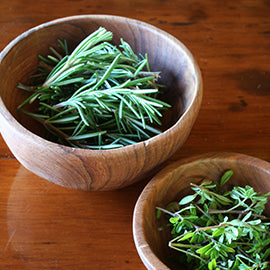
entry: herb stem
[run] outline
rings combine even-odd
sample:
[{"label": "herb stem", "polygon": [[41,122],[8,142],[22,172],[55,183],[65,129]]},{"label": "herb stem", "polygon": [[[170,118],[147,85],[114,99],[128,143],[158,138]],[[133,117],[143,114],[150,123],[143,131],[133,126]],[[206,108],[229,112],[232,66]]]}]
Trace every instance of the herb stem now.
[{"label": "herb stem", "polygon": [[[264,267],[268,265],[270,265],[270,261],[265,262],[261,263],[249,268],[249,270],[256,269],[260,270],[262,266]],[[265,267],[264,269],[266,269]]]},{"label": "herb stem", "polygon": [[183,217],[178,213],[174,213],[169,211],[165,209],[160,207],[157,207],[155,208],[163,212],[172,216],[173,217],[180,217],[178,218],[183,219]]},{"label": "herb stem", "polygon": [[218,223],[209,215],[207,214],[211,212],[208,211],[206,212],[201,209],[203,208],[201,208],[195,203],[192,204],[203,214],[209,218],[209,220],[210,220],[215,224],[217,225]]},{"label": "herb stem", "polygon": [[211,229],[216,229],[227,226],[227,225],[222,223],[217,225],[212,226],[200,227],[196,229],[196,232],[202,231],[213,230]]},{"label": "herb stem", "polygon": [[[209,214],[216,214],[220,213],[225,214],[223,213],[232,214],[243,214],[247,211],[235,210],[229,210],[231,211],[223,210],[214,209],[210,209],[206,212]],[[266,216],[253,213],[250,215],[256,217],[263,219],[264,219],[268,218]]]},{"label": "herb stem", "polygon": [[224,213],[227,213],[235,209],[236,209],[244,204],[245,201],[248,200],[248,197],[245,198],[237,204],[230,208],[231,209],[224,210]]},{"label": "herb stem", "polygon": [[184,253],[198,259],[206,264],[207,264],[207,261],[199,256],[193,253],[186,250],[185,250],[178,248],[171,244],[171,243],[170,241],[168,246],[171,247],[171,248]]}]

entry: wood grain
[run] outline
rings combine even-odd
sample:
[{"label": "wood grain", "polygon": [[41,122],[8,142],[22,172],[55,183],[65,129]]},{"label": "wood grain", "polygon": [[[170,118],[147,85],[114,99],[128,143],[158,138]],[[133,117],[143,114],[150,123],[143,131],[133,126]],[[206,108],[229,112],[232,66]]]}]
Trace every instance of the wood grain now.
[{"label": "wood grain", "polygon": [[133,223],[131,218],[136,199],[143,186],[141,182],[134,190],[134,187],[112,192],[91,192],[75,191],[57,186],[34,175],[23,167],[19,165],[17,161],[13,160],[1,160],[0,223],[1,228],[0,249],[0,269],[119,269],[119,265],[125,269],[131,269],[142,268],[134,247],[131,228]]},{"label": "wood grain", "polygon": [[[229,1],[197,0],[186,1],[182,0],[169,1],[153,0],[144,1],[140,0],[105,0],[93,1],[79,0],[37,1],[1,0],[0,5],[0,51],[13,39],[30,28],[53,19],[66,16],[82,14],[109,14],[125,16],[144,21],[160,28],[171,34],[183,42],[191,51],[198,63],[202,72],[204,84],[204,94],[201,110],[189,137],[181,149],[173,156],[172,161],[211,151],[230,151],[243,153],[270,161],[270,127],[269,123],[270,109],[270,65],[270,5],[268,0]],[[131,222],[133,207],[138,196],[147,180],[120,191],[100,192],[83,196],[84,192],[67,190],[45,181],[24,169],[19,165],[4,142],[0,138],[0,173],[1,177],[0,202],[0,269],[145,269],[138,256],[132,238]],[[12,231],[8,231],[7,208],[12,185],[13,203],[9,208],[13,213],[13,224],[17,224],[21,221],[27,231],[33,231],[32,238],[27,233],[24,238],[18,239]],[[40,241],[39,234],[44,236],[45,224],[59,218],[63,226],[51,225],[48,231],[47,240],[50,241],[50,232],[54,237],[54,244],[50,246]],[[22,199],[16,197],[17,192],[26,193],[30,208],[38,204],[31,214],[24,216],[28,208],[23,209],[18,206]],[[37,203],[43,190],[41,201],[45,202],[48,195],[54,203],[49,206],[52,212],[48,212],[46,205]],[[95,228],[95,233],[91,233],[91,237],[86,237],[87,233],[86,226]],[[96,219],[102,215],[103,220],[109,221],[96,226]],[[70,202],[66,208],[63,202],[67,202],[67,197]],[[56,249],[61,246],[63,253]],[[22,252],[27,245],[27,253]],[[105,200],[110,206],[104,205]],[[80,235],[80,225],[83,229]]]}]

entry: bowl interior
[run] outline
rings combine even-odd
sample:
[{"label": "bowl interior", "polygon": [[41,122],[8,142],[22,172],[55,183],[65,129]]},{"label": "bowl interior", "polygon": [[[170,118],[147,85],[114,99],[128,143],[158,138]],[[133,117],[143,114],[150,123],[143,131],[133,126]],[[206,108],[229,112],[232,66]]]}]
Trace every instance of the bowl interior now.
[{"label": "bowl interior", "polygon": [[[226,170],[232,169],[234,173],[228,184],[228,189],[233,185],[245,186],[249,185],[259,192],[266,193],[270,191],[270,163],[254,158],[237,154],[214,154],[184,161],[176,162],[167,167],[151,180],[144,190],[139,199],[135,208],[134,215],[134,235],[135,241],[139,254],[146,266],[150,269],[168,269],[167,267],[174,269],[185,269],[175,265],[167,258],[174,252],[167,247],[170,236],[170,229],[161,231],[157,229],[168,223],[165,219],[156,219],[156,206],[164,207],[171,201],[179,201],[180,198],[188,194],[190,190],[190,182],[199,183],[204,179],[214,180],[218,180]],[[266,215],[270,216],[270,201],[265,209]]]},{"label": "bowl interior", "polygon": [[197,84],[197,76],[194,64],[193,59],[187,49],[178,41],[169,35],[160,30],[141,22],[120,17],[110,16],[90,16],[77,16],[66,19],[62,19],[42,25],[26,32],[17,38],[10,47],[5,49],[1,56],[0,77],[0,92],[1,98],[5,106],[12,116],[25,127],[40,136],[44,136],[44,129],[33,119],[17,111],[17,107],[29,94],[16,88],[18,82],[26,83],[30,75],[36,72],[38,65],[38,54],[45,56],[49,53],[48,49],[50,45],[58,50],[59,46],[57,39],[66,40],[69,46],[72,50],[81,40],[101,26],[113,32],[113,44],[119,44],[121,38],[128,42],[136,53],[148,54],[151,69],[154,71],[161,71],[160,83],[165,84],[166,88],[163,99],[171,104],[174,107],[166,113],[162,119],[162,123],[163,131],[174,125],[191,104],[196,94]]}]

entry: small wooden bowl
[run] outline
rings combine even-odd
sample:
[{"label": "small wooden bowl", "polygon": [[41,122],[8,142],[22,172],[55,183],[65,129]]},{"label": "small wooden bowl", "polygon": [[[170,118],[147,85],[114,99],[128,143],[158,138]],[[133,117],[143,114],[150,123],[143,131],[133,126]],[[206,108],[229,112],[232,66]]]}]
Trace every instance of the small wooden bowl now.
[{"label": "small wooden bowl", "polygon": [[[248,185],[253,187],[255,191],[260,192],[264,194],[270,191],[270,163],[256,158],[241,154],[227,153],[211,153],[177,161],[167,166],[158,173],[147,185],[141,194],[136,204],[133,219],[133,234],[136,247],[140,257],[147,268],[152,270],[177,269],[185,269],[185,267],[171,265],[167,258],[173,251],[168,246],[168,242],[170,238],[170,233],[168,229],[161,232],[157,229],[168,222],[165,220],[157,220],[156,215],[156,206],[164,207],[169,203],[175,200],[180,201],[180,198],[186,195],[190,190],[190,183],[199,183],[204,178],[211,180],[219,180],[223,173],[227,170],[232,169],[234,173],[227,185],[243,186]],[[266,210],[266,215],[270,216],[270,202],[267,203]]]},{"label": "small wooden bowl", "polygon": [[[57,184],[70,188],[86,190],[110,190],[124,187],[142,179],[152,173],[175,153],[185,141],[199,112],[202,96],[202,81],[199,69],[190,52],[181,42],[165,32],[145,23],[135,20],[122,17],[103,15],[85,15],[69,17],[52,21],[36,27],[24,33],[11,42],[0,54],[0,130],[4,139],[16,158],[28,169],[36,174]],[[59,45],[56,39],[67,40],[68,44],[74,47],[85,37],[96,30],[100,25],[113,32],[114,36],[113,43],[118,45],[121,37],[130,44],[136,53],[148,53],[151,69],[155,71],[161,71],[161,82],[167,86],[166,99],[173,106],[162,119],[163,133],[146,141],[118,149],[108,150],[93,150],[77,149],[60,145],[44,139],[44,128],[40,126],[33,120],[17,111],[17,106],[25,99],[27,94],[16,88],[18,82],[25,83],[31,74],[37,70],[38,62],[38,54],[47,55],[49,46],[55,47]]]}]

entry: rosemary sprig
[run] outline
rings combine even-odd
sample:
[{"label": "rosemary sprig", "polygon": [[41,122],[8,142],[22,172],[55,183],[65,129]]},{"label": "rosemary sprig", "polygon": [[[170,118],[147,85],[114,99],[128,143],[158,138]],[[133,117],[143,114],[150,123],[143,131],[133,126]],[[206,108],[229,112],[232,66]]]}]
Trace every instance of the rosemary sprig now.
[{"label": "rosemary sprig", "polygon": [[175,202],[170,203],[165,209],[157,206],[158,219],[163,211],[169,220],[169,224],[173,238],[168,244],[170,248],[179,251],[179,256],[177,260],[186,265],[188,269],[205,270],[219,270],[223,269],[236,270],[238,269],[243,270],[253,269],[255,270],[270,269],[270,225],[269,218],[262,215],[270,192],[264,195],[255,192],[253,188],[249,186],[241,187],[233,187],[233,189],[228,191],[222,191],[222,187],[232,176],[233,172],[229,170],[222,177],[220,183],[213,181],[204,181],[199,185],[191,184],[191,189],[195,192],[183,198],[179,203]]},{"label": "rosemary sprig", "polygon": [[[135,54],[128,43],[121,39],[121,44],[118,48],[110,43],[112,39],[112,33],[101,27],[83,40],[79,44],[70,54],[66,41],[58,41],[63,51],[63,55],[54,48],[49,48],[51,54],[46,57],[39,56],[41,61],[40,73],[33,76],[36,81],[29,86],[18,84],[18,88],[32,92],[30,96],[18,106],[18,109],[42,123],[49,132],[49,139],[74,147],[79,147],[91,149],[110,149],[136,143],[149,138],[162,132],[156,127],[161,124],[162,111],[171,106],[158,98],[160,94],[159,88],[161,87],[157,82],[160,72],[151,72],[147,55],[143,56]],[[26,111],[21,107],[38,101],[38,112]]]}]

